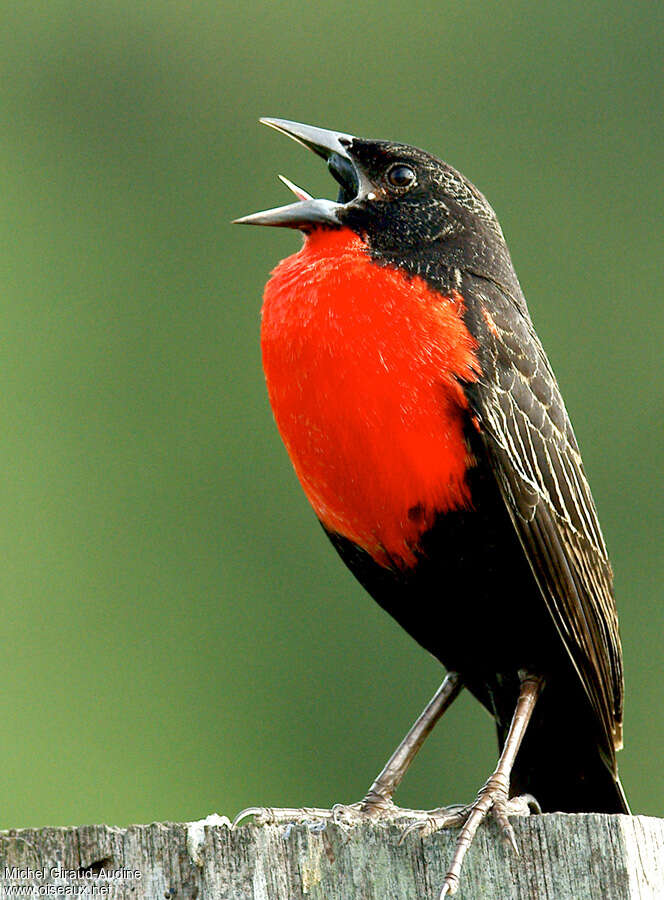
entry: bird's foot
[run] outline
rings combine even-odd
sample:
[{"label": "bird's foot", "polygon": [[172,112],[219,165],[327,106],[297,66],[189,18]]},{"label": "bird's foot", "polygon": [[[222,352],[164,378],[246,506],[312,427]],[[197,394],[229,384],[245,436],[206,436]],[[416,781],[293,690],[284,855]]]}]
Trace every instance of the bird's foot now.
[{"label": "bird's foot", "polygon": [[[415,831],[419,832],[421,836],[427,836],[445,828],[464,826],[470,816],[477,808],[486,792],[490,792],[489,781],[483,788],[479,793],[477,800],[470,804],[459,804],[422,811],[416,810],[402,811],[409,813],[409,818],[416,819],[404,830],[404,836]],[[529,794],[507,799],[506,792],[494,792],[490,804],[482,814],[482,819],[490,809],[501,826],[506,816],[520,815],[526,816],[533,812],[541,812],[539,805],[534,797]],[[508,820],[506,825],[511,828]],[[508,843],[513,844],[510,839]]]},{"label": "bird's foot", "polygon": [[402,840],[410,833],[417,831],[423,836],[429,835],[440,829],[461,826],[461,831],[457,839],[454,855],[439,896],[440,900],[456,891],[464,857],[480,824],[490,811],[501,831],[503,839],[518,856],[519,852],[513,828],[509,820],[509,816],[520,815],[529,815],[532,811],[541,812],[539,805],[532,794],[509,798],[507,781],[499,775],[493,774],[488,780],[473,803],[466,806],[446,807],[428,811],[421,820],[413,822],[405,829]]},{"label": "bird's foot", "polygon": [[[335,804],[331,809],[313,808],[280,808],[250,807],[240,812],[233,821],[232,827],[236,827],[247,818],[253,817],[255,824],[281,824],[286,825],[305,824],[312,830],[322,830],[328,822],[344,827],[349,827],[368,822],[385,825],[396,824],[403,825],[412,824],[417,826],[425,823],[430,813],[424,810],[412,810],[396,806],[391,799],[375,792],[371,792],[361,801],[350,804]],[[436,809],[433,813],[441,812]]]}]

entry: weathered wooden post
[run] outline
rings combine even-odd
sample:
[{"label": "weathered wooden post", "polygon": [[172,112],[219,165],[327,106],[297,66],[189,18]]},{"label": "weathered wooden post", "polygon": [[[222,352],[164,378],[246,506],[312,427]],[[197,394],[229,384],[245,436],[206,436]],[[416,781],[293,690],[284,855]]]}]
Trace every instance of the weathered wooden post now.
[{"label": "weathered wooden post", "polygon": [[[64,828],[24,829],[0,833],[0,895],[5,896],[69,896],[140,900],[435,900],[453,849],[455,832],[441,832],[423,839],[412,833],[400,844],[401,828],[367,824],[349,828],[328,824],[324,826],[244,825],[232,831],[226,818],[213,815],[198,823],[158,823],[121,828],[101,825]],[[458,900],[662,900],[664,896],[664,820],[640,816],[574,815],[555,814],[513,819],[521,856],[517,856],[503,845],[493,822],[482,826],[464,864]]]}]

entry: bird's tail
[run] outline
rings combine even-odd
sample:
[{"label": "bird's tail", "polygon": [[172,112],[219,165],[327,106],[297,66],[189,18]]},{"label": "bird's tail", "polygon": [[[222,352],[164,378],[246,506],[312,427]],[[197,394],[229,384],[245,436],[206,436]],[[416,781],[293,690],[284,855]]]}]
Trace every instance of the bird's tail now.
[{"label": "bird's tail", "polygon": [[538,754],[535,760],[524,744],[513,769],[511,781],[512,794],[533,794],[544,812],[567,812],[630,813],[629,807],[619,777],[614,774],[596,749],[593,754],[576,754],[573,759],[567,761],[551,754]]},{"label": "bird's tail", "polygon": [[[533,794],[544,812],[567,812],[630,813],[629,807],[615,767],[615,756],[612,751],[609,757],[601,751],[601,739],[593,725],[592,713],[580,703],[575,705],[568,695],[566,704],[562,697],[544,692],[533,716],[512,770],[511,794]],[[499,744],[501,748],[508,730],[499,722],[498,727]]]}]

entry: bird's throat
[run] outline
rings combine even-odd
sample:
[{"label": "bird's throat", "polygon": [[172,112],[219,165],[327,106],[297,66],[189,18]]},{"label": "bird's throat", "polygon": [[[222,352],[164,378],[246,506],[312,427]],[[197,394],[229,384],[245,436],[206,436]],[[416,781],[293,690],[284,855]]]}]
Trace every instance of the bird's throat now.
[{"label": "bird's throat", "polygon": [[418,541],[439,513],[472,505],[465,475],[471,461],[464,434],[468,418],[467,401],[460,382],[477,380],[479,373],[475,340],[463,324],[464,298],[456,291],[445,297],[420,279],[373,261],[363,240],[348,229],[321,230],[309,234],[300,252],[279,263],[265,289],[262,325],[263,361],[270,399],[279,430],[308,499],[325,527],[355,542],[382,565],[411,566],[416,564]]}]

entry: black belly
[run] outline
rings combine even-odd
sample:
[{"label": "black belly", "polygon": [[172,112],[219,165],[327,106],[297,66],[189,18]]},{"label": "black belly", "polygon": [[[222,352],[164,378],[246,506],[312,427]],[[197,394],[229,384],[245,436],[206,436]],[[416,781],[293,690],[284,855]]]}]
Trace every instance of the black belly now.
[{"label": "black belly", "polygon": [[386,568],[377,564],[368,553],[339,535],[330,534],[330,538],[346,564],[371,595],[410,634],[449,669],[462,673],[469,682],[491,680],[496,676],[516,676],[519,669],[527,668],[543,674],[552,666],[566,665],[566,654],[530,568],[491,472],[477,466],[469,474],[473,508],[439,515],[433,526],[421,539],[417,565],[410,569]]}]

